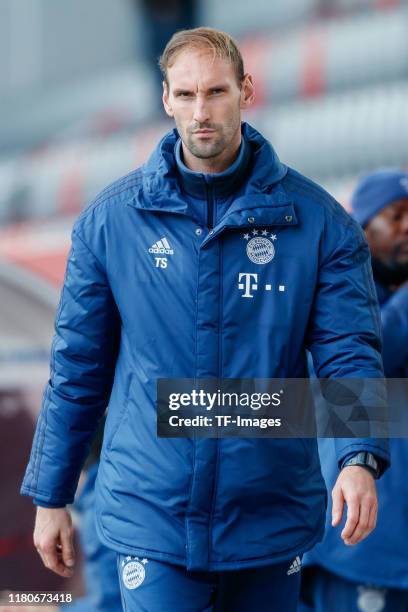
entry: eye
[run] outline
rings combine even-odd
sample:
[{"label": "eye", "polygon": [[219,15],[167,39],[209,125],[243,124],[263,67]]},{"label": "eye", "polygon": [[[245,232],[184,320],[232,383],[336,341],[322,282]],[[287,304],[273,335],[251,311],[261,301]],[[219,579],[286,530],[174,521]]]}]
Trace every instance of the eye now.
[{"label": "eye", "polygon": [[211,90],[211,93],[216,95],[220,93],[223,93],[224,90],[220,88],[216,88]]},{"label": "eye", "polygon": [[181,91],[183,92],[178,92],[176,95],[176,97],[187,98],[191,97],[192,94],[190,92],[186,91]]}]

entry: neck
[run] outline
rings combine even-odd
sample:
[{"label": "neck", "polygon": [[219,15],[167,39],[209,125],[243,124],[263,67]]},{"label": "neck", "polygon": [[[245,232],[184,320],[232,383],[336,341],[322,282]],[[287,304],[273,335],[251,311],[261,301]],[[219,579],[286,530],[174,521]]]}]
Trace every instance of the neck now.
[{"label": "neck", "polygon": [[195,157],[185,146],[182,142],[182,151],[184,164],[192,171],[207,174],[220,173],[224,171],[233,164],[236,159],[237,158],[241,142],[241,136],[239,133],[239,139],[238,144],[233,147],[232,148],[216,157],[210,158],[201,158]]}]

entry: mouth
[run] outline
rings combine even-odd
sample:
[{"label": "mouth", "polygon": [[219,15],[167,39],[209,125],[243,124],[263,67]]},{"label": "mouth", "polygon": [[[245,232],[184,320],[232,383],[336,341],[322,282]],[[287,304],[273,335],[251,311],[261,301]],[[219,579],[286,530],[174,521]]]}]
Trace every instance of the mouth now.
[{"label": "mouth", "polygon": [[214,133],[215,131],[214,129],[210,129],[204,128],[205,129],[195,130],[193,133],[193,134],[198,135],[209,135]]}]

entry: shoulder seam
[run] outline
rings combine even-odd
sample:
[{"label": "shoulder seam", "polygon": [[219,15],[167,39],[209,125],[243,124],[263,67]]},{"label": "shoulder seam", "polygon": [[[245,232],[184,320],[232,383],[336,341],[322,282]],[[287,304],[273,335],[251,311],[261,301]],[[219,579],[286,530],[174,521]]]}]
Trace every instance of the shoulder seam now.
[{"label": "shoulder seam", "polygon": [[115,183],[107,187],[88,204],[80,214],[77,219],[77,223],[81,220],[86,218],[90,213],[98,208],[103,204],[109,204],[111,203],[110,199],[138,186],[142,183],[142,179],[140,176],[136,176],[134,181],[127,184],[125,188],[121,189],[120,188],[121,185],[118,185],[116,189],[120,189],[115,191]]},{"label": "shoulder seam", "polygon": [[[353,221],[347,214],[347,212],[337,200],[329,193],[324,190],[324,188],[319,188],[319,186],[313,187],[315,186],[308,181],[310,180],[305,177],[304,181],[299,177],[291,173],[294,171],[290,169],[292,172],[288,172],[285,178],[289,184],[292,182],[295,186],[301,187],[304,193],[312,196],[316,196],[316,203],[322,206],[332,214],[337,216],[342,221],[344,225],[353,225]],[[342,212],[345,214],[338,214]]]}]

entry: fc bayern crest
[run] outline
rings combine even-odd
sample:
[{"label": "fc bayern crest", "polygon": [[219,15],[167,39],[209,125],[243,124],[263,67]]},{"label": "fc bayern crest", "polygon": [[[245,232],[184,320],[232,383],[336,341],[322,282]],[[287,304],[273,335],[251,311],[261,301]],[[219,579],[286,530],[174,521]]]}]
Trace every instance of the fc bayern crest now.
[{"label": "fc bayern crest", "polygon": [[263,231],[254,229],[251,233],[244,234],[244,239],[248,241],[246,248],[246,252],[249,258],[253,263],[262,265],[270,262],[275,257],[275,249],[273,241],[277,239],[276,235],[269,232],[265,229]]},{"label": "fc bayern crest", "polygon": [[126,561],[122,561],[122,579],[124,584],[127,589],[132,590],[138,588],[143,582],[145,578],[145,563],[147,563],[147,558],[140,561],[138,557],[131,558],[127,556]]},{"label": "fc bayern crest", "polygon": [[364,612],[380,612],[384,610],[386,605],[386,590],[382,589],[378,589],[366,587],[358,587],[359,594],[357,603],[358,609]]}]

